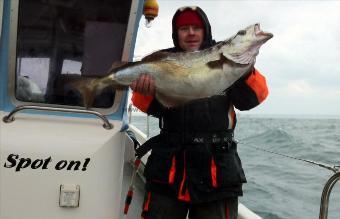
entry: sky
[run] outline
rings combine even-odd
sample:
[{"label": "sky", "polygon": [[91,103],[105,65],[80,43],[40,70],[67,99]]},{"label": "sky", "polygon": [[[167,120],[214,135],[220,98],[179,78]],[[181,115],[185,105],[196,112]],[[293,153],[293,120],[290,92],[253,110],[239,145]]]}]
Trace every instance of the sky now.
[{"label": "sky", "polygon": [[260,23],[262,30],[273,33],[274,37],[261,47],[255,66],[266,78],[269,89],[269,96],[261,105],[249,111],[236,113],[246,114],[273,115],[314,115],[319,116],[328,115],[340,116],[340,1],[299,1],[295,0],[285,1],[270,0],[254,1],[206,0],[158,0],[159,6],[159,15],[152,23],[150,29],[145,26],[145,19],[141,18],[135,49],[135,58],[139,59],[157,50],[173,46],[171,35],[171,19],[177,8],[189,5],[196,5],[201,7],[206,13],[211,23],[213,38],[217,41],[225,40],[245,27],[255,23]]}]

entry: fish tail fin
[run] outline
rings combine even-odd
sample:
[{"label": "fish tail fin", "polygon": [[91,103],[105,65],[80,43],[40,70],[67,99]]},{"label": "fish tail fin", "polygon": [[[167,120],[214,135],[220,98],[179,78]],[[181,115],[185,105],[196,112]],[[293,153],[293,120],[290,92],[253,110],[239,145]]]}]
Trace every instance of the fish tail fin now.
[{"label": "fish tail fin", "polygon": [[82,96],[83,106],[87,109],[88,109],[93,106],[95,98],[101,94],[104,90],[105,89],[109,87],[113,90],[127,90],[129,86],[125,86],[120,84],[113,80],[109,80],[108,76],[104,78],[93,78],[88,81],[84,83],[78,83],[73,86],[76,91]]},{"label": "fish tail fin", "polygon": [[75,91],[81,96],[83,105],[86,109],[90,108],[92,105],[93,104],[95,95],[93,91],[94,91],[94,87],[92,86],[91,85],[95,79],[89,79],[85,81],[77,81],[71,85],[73,90]]},{"label": "fish tail fin", "polygon": [[103,91],[108,89],[108,88],[113,90],[113,92],[117,90],[127,90],[129,86],[119,84],[114,78],[116,76],[113,74],[107,75],[109,76],[98,78],[92,78],[88,77],[84,79],[73,81],[70,85],[74,91],[78,93],[82,100],[83,106],[88,109],[88,108],[92,107],[97,96],[99,96]]},{"label": "fish tail fin", "polygon": [[91,90],[89,89],[84,89],[82,93],[83,101],[83,106],[87,109],[88,109],[93,106],[94,101],[95,97],[95,96]]}]

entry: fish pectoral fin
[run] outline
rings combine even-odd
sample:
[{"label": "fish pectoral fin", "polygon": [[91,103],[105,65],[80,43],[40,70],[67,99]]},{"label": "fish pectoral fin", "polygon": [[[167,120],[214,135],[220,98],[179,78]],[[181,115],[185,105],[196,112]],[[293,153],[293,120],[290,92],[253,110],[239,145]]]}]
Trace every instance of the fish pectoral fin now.
[{"label": "fish pectoral fin", "polygon": [[252,53],[248,52],[243,52],[245,53],[230,53],[232,54],[226,53],[222,53],[223,56],[227,59],[237,64],[246,65],[254,62],[255,60],[254,56],[255,57]]},{"label": "fish pectoral fin", "polygon": [[223,68],[223,63],[220,62],[220,60],[213,60],[215,61],[211,61],[205,64],[207,65],[207,66],[212,69],[216,69]]},{"label": "fish pectoral fin", "polygon": [[235,62],[235,61],[230,59],[227,57],[222,53],[221,52],[220,57],[218,60],[214,60],[207,63],[206,64],[209,68],[214,69],[223,69],[223,66],[226,64],[233,66],[238,65],[245,65],[249,63],[243,63]]}]

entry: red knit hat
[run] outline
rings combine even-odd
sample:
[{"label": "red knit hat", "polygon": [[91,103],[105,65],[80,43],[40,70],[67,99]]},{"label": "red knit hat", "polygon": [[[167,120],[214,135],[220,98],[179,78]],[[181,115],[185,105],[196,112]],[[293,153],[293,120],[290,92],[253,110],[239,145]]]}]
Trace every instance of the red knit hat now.
[{"label": "red knit hat", "polygon": [[203,23],[201,17],[195,11],[191,10],[186,10],[182,12],[177,16],[175,24],[176,24],[176,29],[178,29],[180,27],[188,25],[194,25],[203,28]]}]

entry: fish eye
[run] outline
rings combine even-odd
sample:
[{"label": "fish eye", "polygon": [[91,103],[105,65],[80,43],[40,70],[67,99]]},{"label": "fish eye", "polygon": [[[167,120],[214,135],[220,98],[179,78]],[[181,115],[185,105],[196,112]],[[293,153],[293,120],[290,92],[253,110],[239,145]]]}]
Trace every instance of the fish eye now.
[{"label": "fish eye", "polygon": [[236,34],[239,35],[245,35],[246,34],[246,30],[241,30]]}]

